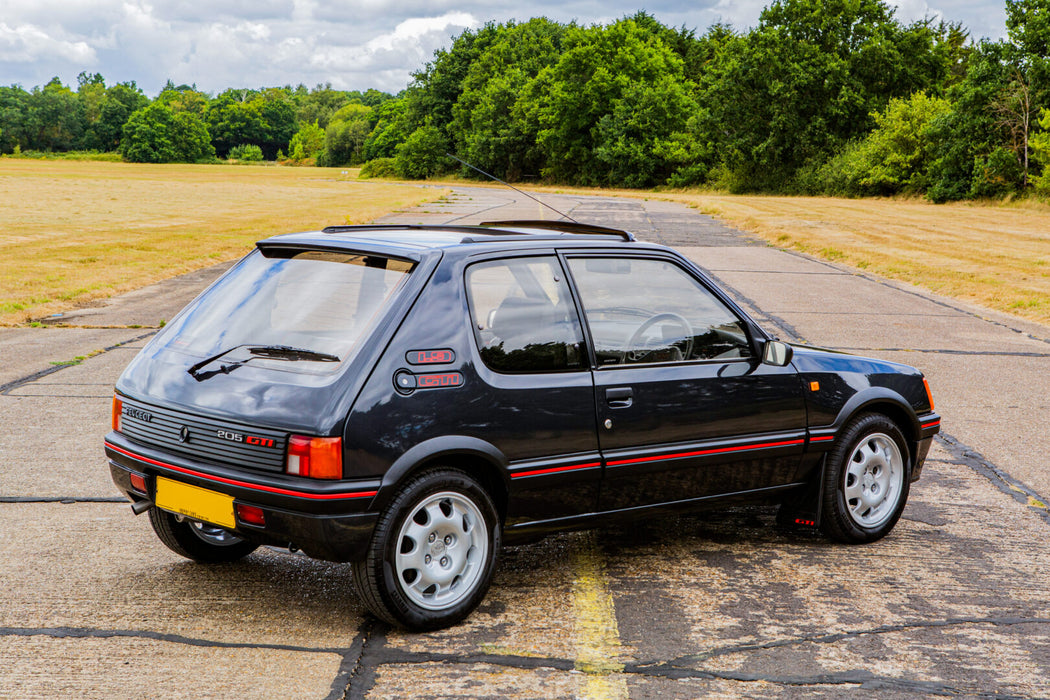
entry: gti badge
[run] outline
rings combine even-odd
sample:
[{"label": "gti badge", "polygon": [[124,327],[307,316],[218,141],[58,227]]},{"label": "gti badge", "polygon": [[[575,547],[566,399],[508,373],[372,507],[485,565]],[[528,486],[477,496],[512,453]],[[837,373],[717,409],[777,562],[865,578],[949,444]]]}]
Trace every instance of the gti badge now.
[{"label": "gti badge", "polygon": [[190,432],[188,426],[182,426],[179,435],[179,442],[184,443],[188,441],[190,436]]}]

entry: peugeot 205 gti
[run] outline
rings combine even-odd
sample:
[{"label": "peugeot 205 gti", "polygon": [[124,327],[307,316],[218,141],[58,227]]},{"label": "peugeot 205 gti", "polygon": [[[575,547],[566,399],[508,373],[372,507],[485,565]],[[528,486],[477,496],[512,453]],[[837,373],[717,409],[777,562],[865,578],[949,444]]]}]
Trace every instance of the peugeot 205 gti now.
[{"label": "peugeot 205 gti", "polygon": [[638,517],[731,501],[781,503],[780,519],[820,528],[832,540],[859,544],[884,537],[896,524],[941,422],[921,372],[905,365],[785,344],[763,330],[690,261],[667,247],[640,243],[623,231],[570,223],[518,221],[468,226],[343,226],[265,239],[154,337],[120,376],[113,401],[113,429],[104,440],[113,480],[168,548],[203,563],[237,561],[261,545],[288,547],[327,561],[351,562],[356,591],[369,610],[381,619],[418,631],[454,624],[477,607],[489,585],[502,544],[622,516]]}]

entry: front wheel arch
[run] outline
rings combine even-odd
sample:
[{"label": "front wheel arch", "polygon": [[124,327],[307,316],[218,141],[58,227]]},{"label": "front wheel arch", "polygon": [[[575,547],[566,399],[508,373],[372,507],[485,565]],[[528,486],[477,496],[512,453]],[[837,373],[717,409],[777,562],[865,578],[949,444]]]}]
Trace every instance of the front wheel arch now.
[{"label": "front wheel arch", "polygon": [[900,394],[881,388],[871,388],[855,395],[843,406],[835,420],[833,426],[839,435],[856,418],[867,413],[876,413],[884,415],[893,420],[909,442],[909,446],[918,439],[921,429],[920,422],[915,411]]}]

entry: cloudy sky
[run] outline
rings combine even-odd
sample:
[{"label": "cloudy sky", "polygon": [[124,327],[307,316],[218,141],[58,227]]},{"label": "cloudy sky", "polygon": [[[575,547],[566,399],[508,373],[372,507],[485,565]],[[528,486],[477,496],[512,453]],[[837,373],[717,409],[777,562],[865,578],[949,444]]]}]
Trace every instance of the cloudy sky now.
[{"label": "cloudy sky", "polygon": [[[532,0],[283,0],[0,0],[0,85],[20,84],[27,89],[47,82],[54,75],[71,85],[80,71],[101,72],[109,84],[132,79],[152,97],[169,78],[213,93],[228,87],[254,87],[304,83],[309,86],[327,82],[340,89],[379,89],[395,93],[406,86],[411,72],[423,66],[437,48],[449,45],[451,37],[492,20],[524,19],[543,15],[559,21],[576,20],[582,24],[605,23],[644,8],[664,23],[703,31],[715,21],[727,21],[740,30],[755,25],[765,0]],[[999,38],[1005,34],[1004,0],[898,0],[898,17],[908,22],[929,15],[965,23],[974,37]]]}]

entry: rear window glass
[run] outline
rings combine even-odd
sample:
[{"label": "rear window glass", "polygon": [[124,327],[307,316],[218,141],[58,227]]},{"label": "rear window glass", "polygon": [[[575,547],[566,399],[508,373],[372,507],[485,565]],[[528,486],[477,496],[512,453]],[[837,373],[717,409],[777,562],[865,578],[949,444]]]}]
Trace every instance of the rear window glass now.
[{"label": "rear window glass", "polygon": [[[407,279],[414,263],[380,256],[331,251],[256,250],[207,291],[157,339],[162,346],[204,358],[240,348],[280,346],[299,349],[347,360]],[[294,359],[255,356],[250,364],[300,371],[332,371],[340,364],[303,355]]]}]

